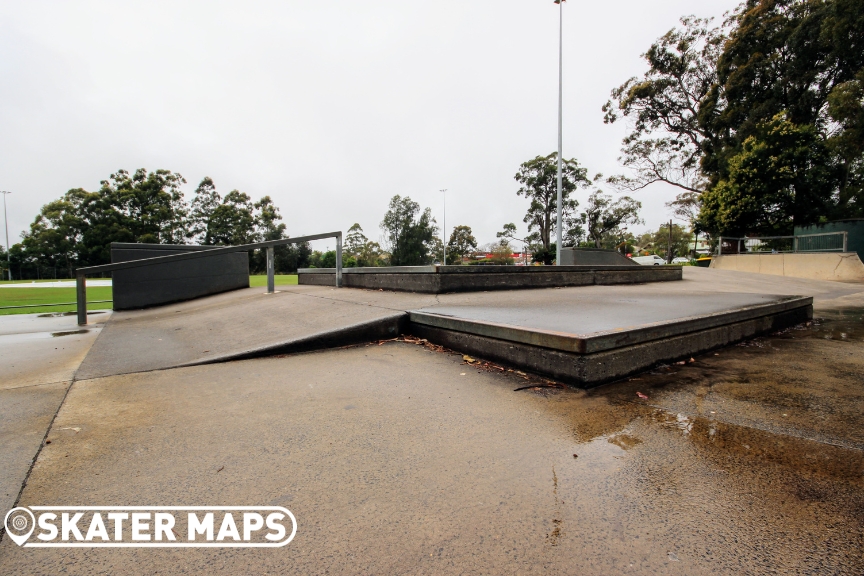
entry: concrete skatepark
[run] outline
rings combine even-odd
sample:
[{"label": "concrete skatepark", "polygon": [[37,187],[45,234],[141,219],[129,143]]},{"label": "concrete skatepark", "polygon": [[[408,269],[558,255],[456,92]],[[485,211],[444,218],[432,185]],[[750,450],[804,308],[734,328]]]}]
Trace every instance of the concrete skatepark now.
[{"label": "concrete skatepark", "polygon": [[[855,573],[862,569],[864,442],[860,383],[864,368],[861,325],[864,285],[783,278],[719,270],[687,268],[681,281],[445,294],[396,292],[304,285],[279,288],[274,295],[252,288],[150,309],[92,316],[81,334],[72,317],[32,318],[5,329],[20,358],[43,357],[52,344],[69,339],[69,349],[51,363],[26,361],[2,392],[6,507],[50,503],[147,505],[284,504],[298,517],[298,537],[279,550],[24,550],[5,538],[0,546],[0,573],[188,572],[233,573],[499,573],[666,574],[799,572]],[[504,360],[555,344],[560,352],[585,356],[618,348],[636,359],[635,366],[582,384],[619,380],[587,391],[560,386],[561,380],[581,381],[578,374],[537,375]],[[641,366],[634,347],[678,337],[677,351],[656,352]],[[478,348],[461,350],[447,339],[470,338]],[[509,344],[499,359],[485,338]],[[432,342],[395,336],[414,333]],[[810,296],[817,320],[810,324]],[[746,345],[721,348],[744,338]]]}]

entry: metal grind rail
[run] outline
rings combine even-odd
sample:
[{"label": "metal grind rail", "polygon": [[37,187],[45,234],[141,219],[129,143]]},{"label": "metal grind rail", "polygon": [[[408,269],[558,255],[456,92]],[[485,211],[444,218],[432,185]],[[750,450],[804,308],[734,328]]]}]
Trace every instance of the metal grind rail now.
[{"label": "metal grind rail", "polygon": [[275,293],[275,261],[274,248],[278,246],[331,238],[336,238],[336,279],[335,284],[337,288],[342,286],[342,232],[338,231],[306,236],[274,240],[243,245],[220,247],[211,249],[123,262],[79,268],[75,271],[76,277],[77,312],[79,325],[87,325],[86,294],[86,275],[137,268],[166,263],[197,259],[220,254],[242,252],[258,249],[266,249],[267,261],[267,293]]}]

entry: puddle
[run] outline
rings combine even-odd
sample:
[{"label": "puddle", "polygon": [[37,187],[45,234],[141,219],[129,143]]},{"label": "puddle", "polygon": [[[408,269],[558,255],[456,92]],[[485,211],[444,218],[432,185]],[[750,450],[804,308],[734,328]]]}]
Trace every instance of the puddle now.
[{"label": "puddle", "polygon": [[858,484],[864,481],[864,414],[860,409],[864,399],[864,309],[826,311],[810,322],[698,356],[692,364],[663,366],[631,378],[586,391],[564,390],[550,392],[544,408],[564,419],[576,444],[591,445],[609,456],[654,460],[684,448],[699,458],[723,462],[722,468],[730,470],[778,465],[792,475],[829,477]]},{"label": "puddle", "polygon": [[[61,312],[40,314],[36,317],[43,318],[48,318],[65,317],[78,315],[76,311],[72,311],[70,312]],[[105,314],[105,311],[94,311],[90,312],[86,312],[88,316],[93,315]]]},{"label": "puddle", "polygon": [[51,333],[51,337],[59,337],[77,335],[88,333],[90,331],[87,329],[80,329],[78,330],[58,332]]},{"label": "puddle", "polygon": [[642,440],[634,436],[627,434],[618,434],[608,439],[608,442],[617,446],[623,450],[628,450],[642,443]]}]

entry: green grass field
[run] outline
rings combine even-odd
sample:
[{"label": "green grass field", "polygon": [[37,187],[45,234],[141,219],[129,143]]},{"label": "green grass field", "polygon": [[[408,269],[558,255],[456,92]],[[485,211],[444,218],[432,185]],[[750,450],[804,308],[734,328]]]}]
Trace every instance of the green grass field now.
[{"label": "green grass field", "polygon": [[[282,285],[298,285],[298,275],[275,275],[275,283],[277,286]],[[250,286],[255,287],[266,287],[267,283],[267,279],[266,275],[254,275],[250,277]]]},{"label": "green grass field", "polygon": [[[0,315],[44,313],[49,312],[68,312],[77,310],[75,303],[76,297],[75,288],[4,288],[9,282],[0,282]],[[88,302],[112,299],[112,287],[91,286],[87,290],[87,298]],[[276,285],[294,285],[298,284],[296,275],[276,275]],[[267,280],[266,275],[255,275],[250,277],[250,287],[265,287]],[[88,303],[88,310],[111,309],[111,302],[105,303]],[[61,306],[45,306],[7,309],[3,307],[45,304],[57,304],[59,303],[72,303]],[[13,283],[33,283],[28,281],[13,281]]]},{"label": "green grass field", "polygon": [[[64,312],[76,310],[76,292],[74,288],[5,288],[0,284],[0,315],[17,314],[26,314],[50,312]],[[112,299],[112,287],[88,287],[87,292],[88,302]],[[44,304],[56,304],[59,303],[72,303],[64,306],[52,306],[10,309],[2,309],[2,307]],[[106,303],[88,304],[88,310],[111,308],[111,302]]]}]

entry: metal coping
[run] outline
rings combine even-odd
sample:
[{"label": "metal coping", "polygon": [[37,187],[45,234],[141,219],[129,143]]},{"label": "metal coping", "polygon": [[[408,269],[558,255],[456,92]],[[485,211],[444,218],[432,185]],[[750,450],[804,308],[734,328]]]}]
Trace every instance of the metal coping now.
[{"label": "metal coping", "polygon": [[577,334],[468,319],[422,311],[409,311],[409,318],[412,323],[483,336],[578,354],[591,354],[684,334],[696,332],[805,307],[812,306],[813,297],[789,296],[774,302],[743,307],[738,309],[651,323],[631,329],[622,328],[586,334]]}]

